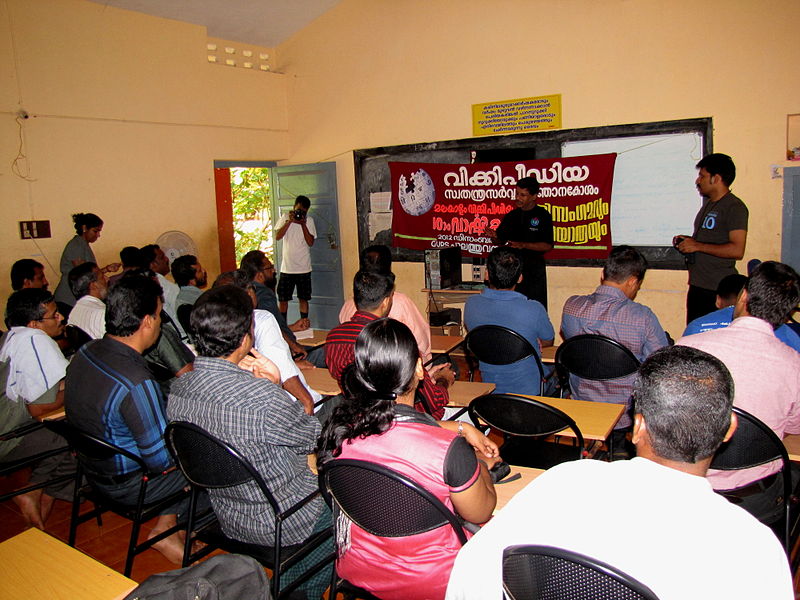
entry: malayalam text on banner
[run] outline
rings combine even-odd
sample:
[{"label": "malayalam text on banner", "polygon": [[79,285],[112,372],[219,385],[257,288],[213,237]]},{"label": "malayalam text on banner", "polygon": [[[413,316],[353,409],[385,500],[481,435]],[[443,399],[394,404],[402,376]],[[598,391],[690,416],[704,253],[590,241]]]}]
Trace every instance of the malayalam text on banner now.
[{"label": "malayalam text on banner", "polygon": [[554,249],[546,254],[547,259],[607,258],[611,248],[610,218],[612,185],[616,154],[599,155],[501,163],[457,164],[390,162],[394,244],[399,247],[422,250],[458,246],[466,253],[485,257],[494,246],[485,232],[489,228],[496,228],[508,212],[515,208],[516,181],[522,177],[535,176],[541,185],[537,203],[550,212],[553,218]]}]

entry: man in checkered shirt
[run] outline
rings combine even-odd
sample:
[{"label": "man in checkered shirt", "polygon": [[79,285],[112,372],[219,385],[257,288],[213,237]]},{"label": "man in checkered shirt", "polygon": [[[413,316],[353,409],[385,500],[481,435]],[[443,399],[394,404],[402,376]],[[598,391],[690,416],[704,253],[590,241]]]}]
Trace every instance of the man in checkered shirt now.
[{"label": "man in checkered shirt", "polygon": [[[668,344],[668,339],[656,316],[651,309],[634,301],[641,286],[647,269],[647,261],[637,250],[629,246],[619,246],[613,249],[603,269],[600,286],[591,294],[583,296],[572,296],[566,302],[562,313],[561,334],[564,340],[583,334],[600,334],[616,340],[628,348],[640,361],[644,361],[650,354]],[[635,373],[626,377],[605,381],[590,381],[571,376],[570,385],[573,399],[623,404],[630,408],[630,400]],[[625,433],[632,424],[630,415],[627,411],[620,419],[615,428],[615,447],[621,450]]]}]

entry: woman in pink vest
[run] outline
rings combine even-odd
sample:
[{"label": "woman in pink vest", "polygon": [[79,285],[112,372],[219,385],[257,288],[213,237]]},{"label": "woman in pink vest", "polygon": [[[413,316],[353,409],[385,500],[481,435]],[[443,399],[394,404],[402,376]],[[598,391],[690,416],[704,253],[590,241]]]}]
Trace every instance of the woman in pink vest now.
[{"label": "woman in pink vest", "polygon": [[[368,324],[358,336],[355,347],[355,363],[344,378],[346,400],[335,409],[322,434],[319,455],[320,463],[337,458],[361,459],[377,463],[408,476],[469,522],[482,523],[489,519],[497,501],[485,461],[497,461],[497,446],[470,424],[450,421],[440,422],[413,409],[414,393],[423,375],[423,368],[415,339],[406,325],[392,319],[379,319]],[[444,597],[449,575],[460,544],[451,527],[445,526],[409,537],[391,538],[373,536],[342,516],[337,531],[337,571],[340,576],[383,599],[440,599]]]}]

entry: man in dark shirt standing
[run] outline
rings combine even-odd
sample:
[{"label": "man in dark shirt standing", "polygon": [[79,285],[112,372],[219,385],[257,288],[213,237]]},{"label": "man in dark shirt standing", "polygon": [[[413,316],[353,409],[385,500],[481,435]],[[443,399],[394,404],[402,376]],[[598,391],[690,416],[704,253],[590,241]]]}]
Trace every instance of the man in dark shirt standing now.
[{"label": "man in dark shirt standing", "polygon": [[693,236],[677,235],[672,242],[678,250],[687,256],[687,265],[689,272],[689,288],[687,296],[687,323],[716,309],[716,288],[725,276],[736,274],[735,261],[743,258],[746,244],[749,212],[745,204],[729,190],[736,176],[736,168],[730,156],[719,153],[706,155],[696,166],[699,170],[696,182],[696,187],[705,200],[695,218]]},{"label": "man in dark shirt standing", "polygon": [[[108,291],[106,315],[106,334],[104,338],[84,345],[75,356],[67,369],[65,392],[66,417],[71,423],[87,433],[106,440],[141,457],[151,473],[169,472],[164,476],[153,479],[148,486],[146,501],[155,501],[182,489],[188,485],[181,473],[173,469],[173,462],[162,436],[166,426],[165,403],[161,390],[140,354],[158,340],[161,327],[162,291],[158,283],[148,277],[124,277]],[[104,481],[93,481],[93,485],[111,498],[135,504],[139,486],[137,464],[121,455],[95,465]],[[183,544],[177,533],[152,545],[173,562],[180,563],[183,555]],[[176,524],[179,507],[173,506],[160,516],[149,536],[151,538]]]},{"label": "man in dark shirt standing", "polygon": [[544,254],[553,249],[553,234],[552,217],[548,211],[537,204],[540,185],[535,177],[525,177],[517,181],[515,198],[517,207],[506,215],[496,230],[488,229],[486,233],[494,242],[500,245],[505,244],[516,249],[522,261],[522,281],[516,286],[516,290],[531,299],[539,301],[547,309],[547,287]]}]

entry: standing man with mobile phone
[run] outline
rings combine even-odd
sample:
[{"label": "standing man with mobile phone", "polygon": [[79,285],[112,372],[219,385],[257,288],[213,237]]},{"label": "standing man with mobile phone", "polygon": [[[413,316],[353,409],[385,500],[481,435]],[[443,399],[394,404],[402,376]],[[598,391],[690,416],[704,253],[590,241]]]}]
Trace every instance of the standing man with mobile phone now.
[{"label": "standing man with mobile phone", "polygon": [[716,309],[716,289],[722,279],[729,275],[736,274],[735,261],[743,258],[746,244],[749,212],[743,201],[729,191],[736,175],[736,168],[730,156],[718,152],[706,156],[697,163],[696,167],[699,171],[696,181],[696,186],[704,201],[694,220],[694,232],[692,236],[678,235],[673,238],[673,246],[686,256],[689,273],[689,289],[687,295],[687,323]]},{"label": "standing man with mobile phone", "polygon": [[286,320],[288,309],[288,303],[292,298],[296,285],[301,319],[308,319],[309,312],[308,303],[312,295],[310,248],[313,244],[317,234],[313,218],[309,216],[310,202],[308,197],[300,195],[296,199],[292,210],[282,215],[276,227],[276,240],[283,240],[283,248],[279,280],[277,288],[279,303],[279,309]]}]

